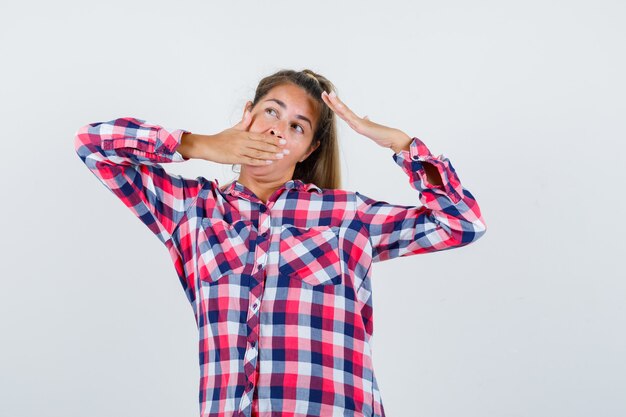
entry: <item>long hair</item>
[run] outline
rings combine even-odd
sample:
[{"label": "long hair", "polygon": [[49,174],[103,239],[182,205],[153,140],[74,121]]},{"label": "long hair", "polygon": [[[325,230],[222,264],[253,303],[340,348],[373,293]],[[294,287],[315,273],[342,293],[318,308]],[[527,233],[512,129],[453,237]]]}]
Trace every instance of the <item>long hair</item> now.
[{"label": "long hair", "polygon": [[314,108],[318,115],[318,120],[309,150],[313,148],[319,139],[321,145],[302,162],[297,162],[291,179],[299,179],[306,183],[313,183],[321,188],[341,189],[341,173],[339,157],[339,151],[335,113],[329,108],[320,96],[323,90],[329,93],[333,91],[337,92],[335,86],[325,77],[309,69],[299,71],[284,69],[261,79],[256,89],[252,105],[253,107],[268,94],[271,89],[280,85],[290,83],[300,87],[306,91],[314,102]]}]

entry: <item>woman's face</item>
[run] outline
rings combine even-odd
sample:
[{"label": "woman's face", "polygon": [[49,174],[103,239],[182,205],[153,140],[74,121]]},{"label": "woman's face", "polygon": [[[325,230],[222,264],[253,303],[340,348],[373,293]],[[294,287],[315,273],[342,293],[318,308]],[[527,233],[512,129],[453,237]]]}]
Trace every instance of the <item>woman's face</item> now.
[{"label": "woman's face", "polygon": [[[287,141],[283,147],[291,151],[281,159],[275,159],[273,163],[265,166],[252,166],[246,165],[247,170],[261,173],[272,172],[278,173],[293,171],[296,163],[305,159],[316,149],[319,143],[312,149],[309,149],[317,123],[317,114],[312,100],[304,89],[292,84],[284,84],[273,88],[261,99],[251,111],[252,120],[249,128],[250,132],[273,134],[283,138]],[[249,108],[252,103],[248,101],[245,106]]]}]

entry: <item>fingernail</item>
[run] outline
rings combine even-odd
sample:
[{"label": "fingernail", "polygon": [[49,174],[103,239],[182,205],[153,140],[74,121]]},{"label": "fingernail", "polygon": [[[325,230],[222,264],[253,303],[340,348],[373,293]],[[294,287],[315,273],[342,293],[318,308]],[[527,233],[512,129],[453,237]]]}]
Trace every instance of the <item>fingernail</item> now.
[{"label": "fingernail", "polygon": [[270,164],[274,162],[271,160],[266,160],[266,164]]},{"label": "fingernail", "polygon": [[285,144],[286,142],[286,140],[284,139],[280,139],[279,142],[281,144]]},{"label": "fingernail", "polygon": [[289,149],[283,149],[283,153],[285,154],[289,154],[290,153]]},{"label": "fingernail", "polygon": [[334,91],[331,91],[330,95],[329,93],[329,96],[336,97],[336,93]]},{"label": "fingernail", "polygon": [[283,158],[284,154],[283,156],[283,153],[278,153],[275,155],[279,158]]}]

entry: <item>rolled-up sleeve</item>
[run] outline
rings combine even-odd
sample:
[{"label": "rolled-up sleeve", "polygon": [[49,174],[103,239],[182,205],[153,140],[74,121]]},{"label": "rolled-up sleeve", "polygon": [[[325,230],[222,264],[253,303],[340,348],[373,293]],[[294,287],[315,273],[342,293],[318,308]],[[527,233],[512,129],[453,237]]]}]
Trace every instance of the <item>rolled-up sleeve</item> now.
[{"label": "rolled-up sleeve", "polygon": [[108,121],[91,123],[83,126],[76,132],[74,141],[75,151],[91,172],[131,210],[163,243],[167,242],[190,206],[194,203],[202,186],[201,181],[167,173],[160,163],[183,162],[187,160],[176,150],[180,143],[182,134],[189,131],[182,129],[171,129],[133,117],[123,117]]}]

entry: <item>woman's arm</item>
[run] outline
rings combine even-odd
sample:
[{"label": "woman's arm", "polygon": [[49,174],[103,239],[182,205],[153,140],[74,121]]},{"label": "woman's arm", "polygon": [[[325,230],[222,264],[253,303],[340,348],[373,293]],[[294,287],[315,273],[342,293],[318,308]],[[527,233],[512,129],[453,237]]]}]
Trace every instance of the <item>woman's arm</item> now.
[{"label": "woman's arm", "polygon": [[75,134],[75,150],[80,158],[94,175],[111,191],[164,243],[168,241],[188,209],[193,205],[203,184],[198,178],[190,179],[167,173],[160,163],[183,162],[198,155],[198,146],[194,144],[194,139],[188,137],[185,141],[185,146],[181,148],[181,137],[185,133],[191,133],[181,129],[170,129],[132,117],[124,117],[108,121],[91,123],[81,127]]},{"label": "woman's arm", "polygon": [[466,245],[477,240],[486,233],[486,225],[478,204],[471,193],[462,184],[450,161],[442,155],[435,157],[421,140],[413,137],[408,146],[391,147],[399,150],[392,157],[408,176],[410,184],[419,194],[420,205],[413,206],[395,205],[382,201],[377,201],[356,191],[357,202],[356,215],[368,230],[373,252],[373,262],[422,253],[446,250]]},{"label": "woman's arm", "polygon": [[404,206],[390,204],[384,201],[378,201],[356,192],[356,216],[368,231],[374,262],[410,255],[449,249],[466,245],[483,236],[486,231],[486,226],[477,203],[471,193],[463,187],[449,160],[442,155],[435,157],[421,140],[415,137],[411,138],[403,131],[371,121],[367,116],[359,117],[333,92],[329,93],[322,92],[322,100],[356,132],[369,138],[379,145],[394,150],[393,159],[406,173],[413,188],[417,190],[421,204],[416,206]]}]

